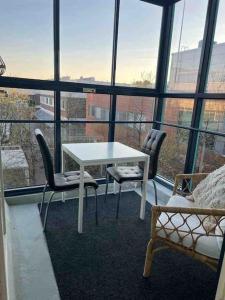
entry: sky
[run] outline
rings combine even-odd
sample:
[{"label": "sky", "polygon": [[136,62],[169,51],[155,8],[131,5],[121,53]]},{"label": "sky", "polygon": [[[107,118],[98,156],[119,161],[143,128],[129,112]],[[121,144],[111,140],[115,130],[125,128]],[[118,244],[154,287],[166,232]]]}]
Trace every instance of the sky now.
[{"label": "sky", "polygon": [[[81,76],[88,77],[92,76],[101,81],[110,81],[111,75],[114,0],[61,0],[60,29],[61,64],[61,76],[69,76],[74,79]],[[52,0],[0,0],[1,17],[0,22],[0,54],[6,63],[7,71],[5,75],[22,77],[46,79],[53,78],[53,5]],[[157,60],[162,8],[137,0],[121,0],[118,46],[117,69],[116,83],[130,83],[139,80],[147,74],[155,75]],[[207,0],[186,0],[184,22],[181,44],[183,48],[195,48],[202,37],[207,5]],[[177,51],[181,22],[181,16],[184,0],[176,5],[175,27],[172,43],[172,51]],[[224,41],[223,31],[224,27],[218,26],[216,37],[218,42]],[[221,12],[225,11],[225,1],[221,0]],[[219,18],[219,25],[223,24],[223,13]]]}]

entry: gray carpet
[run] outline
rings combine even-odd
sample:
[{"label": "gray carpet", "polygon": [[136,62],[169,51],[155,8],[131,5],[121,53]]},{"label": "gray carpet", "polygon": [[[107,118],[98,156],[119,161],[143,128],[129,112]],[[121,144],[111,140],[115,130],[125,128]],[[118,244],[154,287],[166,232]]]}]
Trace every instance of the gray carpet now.
[{"label": "gray carpet", "polygon": [[147,279],[142,278],[146,247],[150,234],[150,205],[147,204],[145,222],[138,219],[140,203],[140,197],[134,192],[127,192],[122,194],[119,220],[115,219],[116,199],[115,195],[109,195],[106,205],[101,195],[99,198],[99,226],[95,225],[94,209],[94,198],[89,198],[88,205],[84,214],[84,234],[77,234],[77,209],[78,201],[70,200],[65,203],[59,202],[52,203],[50,209],[46,237],[49,250],[59,290],[62,299],[136,299],[175,300],[213,300],[216,289],[216,274],[204,265],[182,254],[168,250],[164,250],[156,254],[154,258],[151,278]]}]

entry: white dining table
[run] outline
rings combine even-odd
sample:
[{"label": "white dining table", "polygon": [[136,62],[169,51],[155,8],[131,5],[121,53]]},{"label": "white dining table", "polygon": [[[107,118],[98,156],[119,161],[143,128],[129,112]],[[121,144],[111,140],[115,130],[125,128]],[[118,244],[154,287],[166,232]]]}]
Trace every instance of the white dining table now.
[{"label": "white dining table", "polygon": [[65,172],[64,168],[65,164],[64,159],[64,155],[65,153],[78,163],[80,167],[80,174],[79,197],[78,220],[78,232],[81,233],[83,232],[83,208],[84,186],[84,168],[88,166],[97,165],[105,165],[109,164],[118,165],[121,163],[137,162],[144,162],[144,168],[143,183],[142,196],[140,208],[140,219],[144,220],[145,214],[145,208],[147,193],[148,172],[149,168],[149,155],[137,150],[130,147],[119,142],[101,142],[97,143],[76,143],[62,144],[62,172]]}]

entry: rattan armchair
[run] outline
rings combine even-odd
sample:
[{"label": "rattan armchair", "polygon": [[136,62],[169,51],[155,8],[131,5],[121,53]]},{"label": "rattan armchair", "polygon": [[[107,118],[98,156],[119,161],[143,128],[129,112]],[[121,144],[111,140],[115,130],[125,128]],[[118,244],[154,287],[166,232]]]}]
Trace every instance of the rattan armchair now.
[{"label": "rattan armchair", "polygon": [[[225,209],[198,208],[194,206],[191,196],[190,198],[193,188],[209,174],[203,173],[197,174],[178,174],[175,178],[175,183],[173,193],[173,195],[166,206],[152,206],[151,229],[151,238],[148,244],[147,249],[143,277],[150,277],[152,263],[154,254],[161,249],[170,248],[181,252],[201,261],[216,271],[223,239],[225,218]],[[204,224],[208,217],[213,218],[215,225],[213,228],[209,228]]]}]

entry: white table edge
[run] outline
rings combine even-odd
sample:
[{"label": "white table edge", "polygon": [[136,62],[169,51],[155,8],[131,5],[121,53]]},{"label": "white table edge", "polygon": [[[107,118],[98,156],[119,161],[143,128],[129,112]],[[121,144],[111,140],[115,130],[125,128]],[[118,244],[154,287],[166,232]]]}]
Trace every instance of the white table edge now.
[{"label": "white table edge", "polygon": [[[108,164],[116,164],[128,162],[139,162],[144,161],[145,165],[144,164],[143,193],[141,202],[140,217],[142,220],[144,219],[145,209],[146,196],[147,192],[147,187],[146,187],[148,179],[149,160],[150,156],[149,155],[142,152],[131,147],[130,148],[139,152],[141,156],[136,156],[134,157],[132,156],[124,158],[113,158],[98,160],[81,160],[69,150],[68,149],[68,148],[64,146],[68,144],[62,144],[62,152],[66,153],[80,165],[81,178],[81,182],[83,182],[83,177],[84,167],[86,166]],[[83,192],[84,186],[80,184],[79,191],[79,207],[78,228],[78,232],[81,233],[83,232]],[[82,209],[81,206],[81,202],[82,204]],[[119,143],[123,145],[125,144]],[[62,160],[63,162],[63,158],[62,156]]]}]

